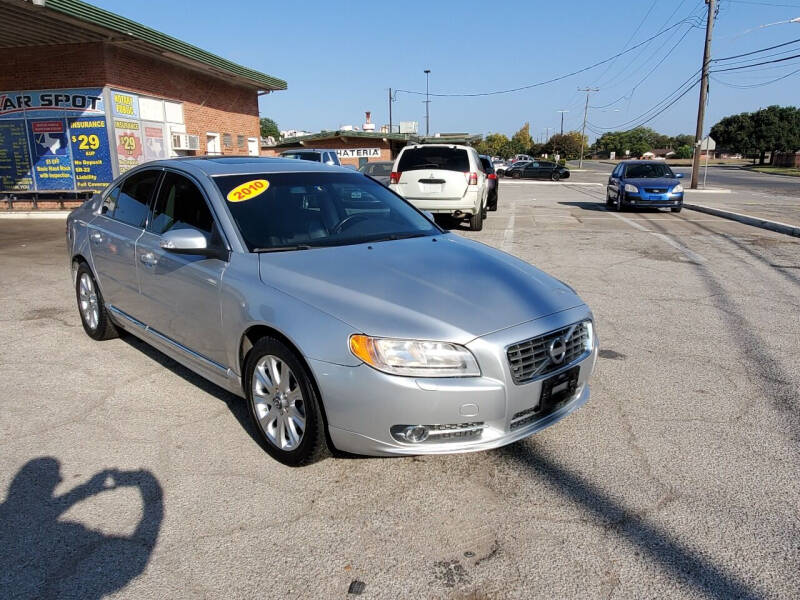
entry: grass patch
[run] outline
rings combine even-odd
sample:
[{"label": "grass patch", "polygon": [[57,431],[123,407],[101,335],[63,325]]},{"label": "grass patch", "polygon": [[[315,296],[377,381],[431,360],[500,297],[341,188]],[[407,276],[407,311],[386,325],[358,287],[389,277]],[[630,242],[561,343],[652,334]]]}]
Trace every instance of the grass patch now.
[{"label": "grass patch", "polygon": [[766,165],[758,165],[749,167],[747,169],[763,173],[793,176],[800,177],[800,168],[784,167],[778,167]]}]

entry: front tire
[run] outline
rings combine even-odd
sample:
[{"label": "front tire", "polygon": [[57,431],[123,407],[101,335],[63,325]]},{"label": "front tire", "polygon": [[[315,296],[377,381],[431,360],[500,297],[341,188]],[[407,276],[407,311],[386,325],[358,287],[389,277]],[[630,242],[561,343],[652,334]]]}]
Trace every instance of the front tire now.
[{"label": "front tire", "polygon": [[679,206],[671,207],[671,212],[676,213],[680,213],[682,209],[682,205]]},{"label": "front tire", "polygon": [[517,171],[512,171],[512,175],[511,175],[513,179],[520,179],[521,177],[521,173]]},{"label": "front tire", "polygon": [[277,339],[266,337],[259,340],[248,353],[245,365],[245,388],[252,421],[263,441],[265,450],[276,460],[288,466],[300,466],[317,461],[326,454],[325,426],[321,410],[320,401],[308,369],[287,346]]},{"label": "front tire", "polygon": [[82,324],[87,335],[97,341],[101,341],[118,337],[118,330],[111,320],[96,281],[88,265],[82,262],[78,267],[76,277],[76,297]]},{"label": "front tire", "polygon": [[470,230],[475,231],[481,231],[483,227],[483,221],[484,213],[483,209],[479,209],[476,214],[475,214],[470,217]]},{"label": "front tire", "polygon": [[560,180],[561,176],[559,172],[555,171],[551,174],[551,179],[553,182],[557,182]]}]

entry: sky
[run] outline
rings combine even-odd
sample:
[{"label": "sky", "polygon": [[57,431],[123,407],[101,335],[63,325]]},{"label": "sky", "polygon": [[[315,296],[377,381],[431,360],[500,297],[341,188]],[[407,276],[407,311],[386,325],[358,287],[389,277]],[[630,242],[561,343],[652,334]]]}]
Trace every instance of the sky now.
[{"label": "sky", "polygon": [[[627,51],[616,59],[558,81],[510,93],[465,97],[430,97],[430,132],[513,133],[527,121],[536,140],[560,128],[560,110],[565,110],[564,131],[581,129],[586,95],[577,88],[600,88],[590,96],[587,134],[593,139],[605,130],[625,130],[641,123],[664,134],[695,133],[699,85],[677,98],[693,82],[701,66],[705,31],[705,4],[703,0],[577,0],[498,3],[448,0],[402,2],[307,0],[299,3],[267,0],[170,0],[89,0],[96,5],[193,44],[235,62],[288,81],[288,89],[261,97],[260,114],[274,119],[281,129],[334,130],[343,125],[361,125],[368,110],[377,126],[388,123],[388,88],[396,89],[392,121],[419,121],[420,133],[425,133],[425,69],[430,69],[431,94],[481,94],[528,86],[567,75]],[[720,0],[712,48],[712,59],[729,59],[712,64],[712,70],[800,55],[800,22],[763,26],[800,17],[800,0]],[[800,91],[800,57],[788,61],[712,74],[705,131],[723,116],[771,105],[797,105]],[[728,58],[797,39],[796,43],[744,58]]]}]

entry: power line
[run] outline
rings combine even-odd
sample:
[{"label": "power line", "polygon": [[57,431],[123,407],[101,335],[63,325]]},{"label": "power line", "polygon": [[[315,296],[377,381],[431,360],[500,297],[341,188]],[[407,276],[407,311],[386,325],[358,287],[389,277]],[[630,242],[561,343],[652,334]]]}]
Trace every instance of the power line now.
[{"label": "power line", "polygon": [[[650,38],[610,57],[595,63],[591,65],[557,77],[527,85],[501,90],[486,92],[472,93],[428,94],[433,97],[480,97],[511,93],[525,90],[541,86],[568,78],[590,70],[607,63],[623,55],[631,52],[681,25],[688,20],[684,19],[657,33]],[[395,92],[400,92],[418,95],[425,95],[425,92],[410,90],[396,89]]]},{"label": "power line", "polygon": [[739,89],[751,89],[766,86],[787,78],[797,73],[800,73],[800,69],[796,69],[796,70],[777,78],[768,81],[752,84],[733,84],[722,80],[717,77],[711,77],[714,81],[724,86]]},{"label": "power line", "polygon": [[[652,4],[641,20],[638,25],[629,38],[623,46],[622,50],[625,50],[637,34],[646,20],[650,15],[658,2],[658,0],[653,0]],[[603,78],[608,72],[612,67],[616,59],[611,61],[603,72],[593,83],[597,83],[597,81]]]},{"label": "power line", "polygon": [[782,4],[767,2],[761,2],[753,0],[728,0],[728,2],[742,4],[756,5],[760,6],[781,7],[796,8],[800,8],[800,5],[792,4]]},{"label": "power line", "polygon": [[716,73],[737,70],[746,69],[762,65],[775,63],[782,62],[796,58],[800,57],[800,53],[795,55],[791,56],[773,60],[754,63],[748,65],[744,65],[736,67],[732,67],[721,69],[714,69],[712,72]]},{"label": "power line", "polygon": [[714,58],[714,62],[720,62],[751,55],[756,54],[778,48],[786,46],[798,42],[800,42],[800,38],[798,38],[784,43],[764,48],[741,54],[715,59]]}]

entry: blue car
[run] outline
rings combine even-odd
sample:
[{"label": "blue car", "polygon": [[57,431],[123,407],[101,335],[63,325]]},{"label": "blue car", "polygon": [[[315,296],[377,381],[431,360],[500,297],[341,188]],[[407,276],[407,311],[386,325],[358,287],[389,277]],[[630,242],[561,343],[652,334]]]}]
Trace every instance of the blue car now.
[{"label": "blue car", "polygon": [[663,161],[643,161],[633,160],[620,162],[611,174],[607,187],[606,206],[610,209],[619,211],[628,207],[639,207],[670,208],[672,212],[680,212],[683,204],[684,190],[678,179],[682,178],[683,174],[675,174]]}]

